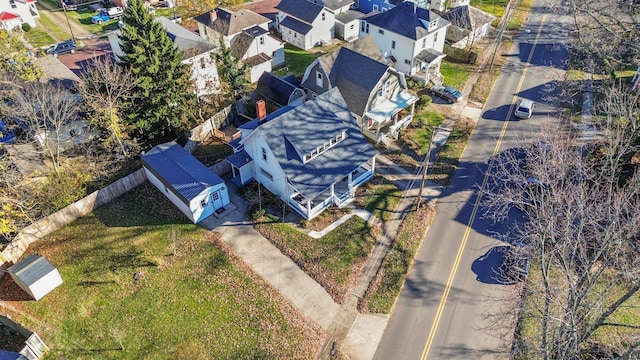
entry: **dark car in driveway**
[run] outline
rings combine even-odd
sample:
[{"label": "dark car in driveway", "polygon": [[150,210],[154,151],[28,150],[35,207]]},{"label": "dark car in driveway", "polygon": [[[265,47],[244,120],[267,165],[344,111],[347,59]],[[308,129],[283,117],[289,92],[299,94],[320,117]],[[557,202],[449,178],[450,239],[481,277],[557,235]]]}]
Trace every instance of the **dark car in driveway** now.
[{"label": "dark car in driveway", "polygon": [[50,54],[56,57],[59,55],[70,53],[74,53],[76,51],[77,47],[74,41],[72,40],[68,40],[61,42],[53,46],[46,51],[47,54]]},{"label": "dark car in driveway", "polygon": [[431,87],[430,91],[432,95],[440,97],[446,100],[450,103],[458,102],[461,101],[463,96],[461,92],[453,87],[436,85],[436,86]]}]

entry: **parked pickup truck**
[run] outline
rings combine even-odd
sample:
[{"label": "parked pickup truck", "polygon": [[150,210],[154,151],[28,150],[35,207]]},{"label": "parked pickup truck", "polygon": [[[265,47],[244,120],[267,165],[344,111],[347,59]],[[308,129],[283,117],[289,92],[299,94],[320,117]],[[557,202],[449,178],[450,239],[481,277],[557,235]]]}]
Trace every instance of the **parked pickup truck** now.
[{"label": "parked pickup truck", "polygon": [[116,19],[122,17],[124,11],[122,7],[112,7],[112,8],[100,10],[97,15],[93,16],[91,19],[92,22],[96,24],[101,24],[112,19]]}]

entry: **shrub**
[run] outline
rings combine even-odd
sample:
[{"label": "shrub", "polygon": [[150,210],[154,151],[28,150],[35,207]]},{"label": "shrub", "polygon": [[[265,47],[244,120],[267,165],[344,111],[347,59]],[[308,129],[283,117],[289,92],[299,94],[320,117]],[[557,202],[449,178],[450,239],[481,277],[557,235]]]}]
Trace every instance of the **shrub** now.
[{"label": "shrub", "polygon": [[429,95],[423,94],[425,95],[420,95],[419,99],[416,104],[418,108],[419,109],[423,110],[431,104],[432,100],[431,96]]},{"label": "shrub", "polygon": [[30,31],[32,27],[27,23],[23,23],[22,25],[22,29],[24,32],[28,32]]},{"label": "shrub", "polygon": [[251,211],[251,216],[253,220],[254,220],[258,219],[262,217],[266,214],[266,210],[263,208],[258,208],[258,209],[252,212]]}]

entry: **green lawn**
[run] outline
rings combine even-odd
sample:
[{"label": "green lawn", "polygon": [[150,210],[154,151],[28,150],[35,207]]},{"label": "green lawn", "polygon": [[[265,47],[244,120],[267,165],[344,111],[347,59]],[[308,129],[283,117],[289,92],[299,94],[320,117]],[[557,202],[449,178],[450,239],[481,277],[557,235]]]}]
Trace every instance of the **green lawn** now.
[{"label": "green lawn", "polygon": [[414,256],[418,249],[421,243],[426,230],[429,225],[434,214],[434,209],[427,207],[423,207],[417,211],[413,211],[407,214],[389,251],[383,261],[380,269],[358,307],[364,309],[368,312],[373,313],[390,313],[404,283],[407,274],[412,264]]},{"label": "green lawn", "polygon": [[336,301],[341,303],[347,296],[349,291],[354,285],[363,264],[372,250],[376,240],[376,231],[368,226],[366,222],[355,215],[340,226],[320,239],[314,239],[284,223],[278,222],[271,217],[264,216],[256,220],[255,227],[263,235],[327,290]]},{"label": "green lawn", "polygon": [[[56,24],[50,19],[46,16],[41,13],[39,23],[44,29],[33,28],[32,30],[46,32],[53,38],[53,42],[43,45],[50,45],[58,41],[69,39],[72,37],[69,31],[68,27],[62,27],[62,24]],[[41,43],[44,41],[44,37],[41,37],[39,42]],[[32,45],[36,46],[35,44]]]},{"label": "green lawn", "polygon": [[117,29],[117,25],[118,19],[113,19],[108,21],[101,24],[96,24],[92,23],[91,18],[98,13],[94,11],[87,7],[82,7],[75,11],[67,11],[67,14],[70,20],[82,25],[85,28],[92,33],[100,33],[108,31]]},{"label": "green lawn", "polygon": [[32,45],[36,48],[43,48],[47,47],[56,42],[56,40],[48,33],[40,28],[36,27],[29,31],[24,34],[26,40]]},{"label": "green lawn", "polygon": [[310,53],[304,50],[295,47],[285,43],[285,59],[287,66],[286,68],[275,73],[279,75],[293,74],[298,77],[301,77],[304,73],[308,65],[310,65],[318,56],[318,55]]},{"label": "green lawn", "polygon": [[443,146],[435,163],[432,165],[428,179],[444,187],[448,186],[451,177],[456,168],[463,151],[467,144],[473,130],[473,124],[457,123],[454,127],[452,132],[446,142]]},{"label": "green lawn", "polygon": [[[10,302],[25,313],[11,316],[40,335],[51,349],[48,359],[208,359],[305,358],[317,352],[322,341],[321,330],[302,319],[287,301],[227,252],[216,235],[190,223],[157,190],[147,183],[32,245],[28,251],[43,254],[58,267],[64,281],[62,285],[39,301]],[[134,280],[134,273],[140,274],[140,280]]]},{"label": "green lawn", "polygon": [[443,61],[441,65],[440,71],[444,78],[445,84],[460,90],[462,91],[466,83],[472,72],[472,70],[469,65],[464,64],[460,64]]},{"label": "green lawn", "polygon": [[471,0],[470,3],[471,6],[478,8],[485,12],[489,13],[499,18],[503,15],[505,8],[509,1],[507,0]]},{"label": "green lawn", "polygon": [[402,198],[402,192],[392,183],[380,176],[376,176],[368,182],[364,184],[357,189],[357,194],[356,203],[370,212],[379,219],[386,221],[391,219],[395,211],[398,204]]}]

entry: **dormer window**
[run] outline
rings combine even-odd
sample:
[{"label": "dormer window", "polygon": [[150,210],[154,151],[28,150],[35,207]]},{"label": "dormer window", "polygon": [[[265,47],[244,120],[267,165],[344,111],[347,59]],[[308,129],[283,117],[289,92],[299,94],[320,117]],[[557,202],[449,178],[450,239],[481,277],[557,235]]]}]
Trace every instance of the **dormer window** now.
[{"label": "dormer window", "polygon": [[319,146],[308,153],[304,155],[304,159],[303,162],[306,163],[312,159],[318,156],[331,148],[340,142],[346,137],[346,133],[344,131],[332,138],[320,146]]}]

